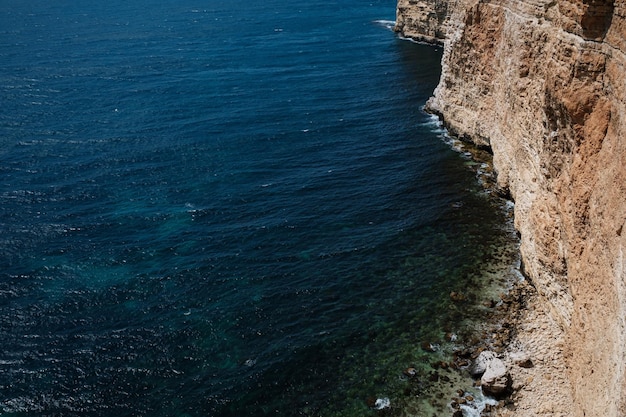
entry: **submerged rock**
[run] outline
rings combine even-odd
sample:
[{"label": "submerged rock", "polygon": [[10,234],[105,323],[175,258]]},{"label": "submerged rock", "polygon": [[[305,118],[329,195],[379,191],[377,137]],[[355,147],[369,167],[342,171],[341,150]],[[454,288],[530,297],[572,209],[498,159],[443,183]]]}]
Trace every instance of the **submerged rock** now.
[{"label": "submerged rock", "polygon": [[438,349],[439,351],[439,345],[435,343],[428,342],[424,342],[421,346],[424,351],[429,352],[436,352]]},{"label": "submerged rock", "polygon": [[450,299],[454,302],[461,302],[466,300],[466,296],[462,293],[453,291],[450,294]]}]

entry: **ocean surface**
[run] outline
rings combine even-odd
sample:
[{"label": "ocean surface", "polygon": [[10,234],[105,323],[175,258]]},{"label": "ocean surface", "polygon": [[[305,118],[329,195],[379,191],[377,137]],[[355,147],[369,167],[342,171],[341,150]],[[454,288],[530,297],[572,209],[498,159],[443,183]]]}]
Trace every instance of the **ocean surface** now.
[{"label": "ocean surface", "polygon": [[[445,333],[463,334],[486,315],[480,301],[490,285],[506,285],[512,235],[507,209],[486,193],[476,177],[476,163],[450,145],[438,123],[420,110],[439,80],[441,49],[400,40],[391,30],[395,13],[394,0],[315,0],[296,3],[284,0],[132,0],[86,1],[0,0],[0,416],[308,416],[451,415],[440,402],[467,381],[452,374],[449,384],[433,383],[431,362],[450,356],[455,344],[445,342]],[[473,294],[465,304],[451,301],[451,291]],[[427,341],[437,348],[434,354],[420,347]],[[417,377],[406,377],[409,366]]]}]

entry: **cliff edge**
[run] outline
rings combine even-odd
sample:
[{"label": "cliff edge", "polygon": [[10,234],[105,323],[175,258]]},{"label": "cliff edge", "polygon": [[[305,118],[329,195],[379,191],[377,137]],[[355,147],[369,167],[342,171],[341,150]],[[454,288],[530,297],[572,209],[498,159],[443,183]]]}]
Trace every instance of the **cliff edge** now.
[{"label": "cliff edge", "polygon": [[539,294],[539,301],[564,333],[563,351],[575,416],[626,416],[626,259],[623,251],[626,246],[626,23],[626,0],[399,0],[396,29],[405,36],[444,44],[441,80],[428,104],[429,108],[440,115],[451,133],[492,148],[499,186],[509,191],[515,202],[515,224],[521,235],[521,248],[525,273]]}]

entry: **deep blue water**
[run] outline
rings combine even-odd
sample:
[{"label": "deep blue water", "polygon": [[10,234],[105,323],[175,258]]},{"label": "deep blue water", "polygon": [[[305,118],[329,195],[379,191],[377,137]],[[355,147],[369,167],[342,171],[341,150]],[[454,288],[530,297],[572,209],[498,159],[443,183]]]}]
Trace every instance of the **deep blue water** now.
[{"label": "deep blue water", "polygon": [[436,123],[420,109],[438,83],[440,49],[399,40],[388,27],[395,14],[394,0],[231,1],[203,0],[80,1],[0,0],[0,411],[7,416],[375,416],[366,398],[390,397],[396,415],[408,415],[419,390],[434,390],[430,386],[408,387],[401,370],[433,360],[418,347],[423,340],[438,340],[472,310],[450,304],[449,291],[475,286],[480,270],[507,234],[505,215],[482,191],[464,157],[446,144]]}]

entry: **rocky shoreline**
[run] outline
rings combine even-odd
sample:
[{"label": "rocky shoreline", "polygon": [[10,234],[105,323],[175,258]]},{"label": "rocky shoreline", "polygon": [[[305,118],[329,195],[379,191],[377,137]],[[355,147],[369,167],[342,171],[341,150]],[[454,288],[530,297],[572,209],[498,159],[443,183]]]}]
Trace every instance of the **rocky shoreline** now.
[{"label": "rocky shoreline", "polygon": [[[507,294],[503,294],[501,299],[494,308],[491,320],[483,325],[476,342],[455,353],[455,363],[472,375],[476,385],[481,387],[483,393],[491,397],[495,401],[486,403],[480,412],[480,416],[503,417],[520,417],[543,416],[564,417],[572,415],[572,399],[568,391],[567,370],[563,356],[564,334],[543,308],[536,291],[528,281],[519,281]],[[452,417],[468,416],[461,407],[469,401],[463,390],[459,390],[459,396],[451,399]]]},{"label": "rocky shoreline", "polygon": [[[496,299],[483,300],[484,307],[491,309],[488,319],[478,327],[472,338],[454,352],[453,366],[463,372],[469,372],[476,386],[481,388],[482,392],[494,400],[487,402],[479,409],[467,412],[474,399],[464,389],[459,389],[456,397],[451,398],[449,405],[453,417],[475,415],[474,411],[485,417],[525,417],[542,416],[563,417],[572,415],[572,399],[568,385],[567,368],[564,356],[565,335],[558,323],[553,320],[538,296],[537,291],[528,277],[510,282],[511,288]],[[486,190],[496,198],[509,199],[508,191],[499,188],[492,167],[492,156],[489,149],[450,136],[451,146],[469,157],[475,164],[477,178]],[[451,299],[459,296],[451,293]]]},{"label": "rocky shoreline", "polygon": [[487,2],[435,0],[398,0],[395,30],[403,37],[440,39],[444,44],[441,79],[429,102],[431,107],[443,116],[450,133],[492,149],[498,184],[514,198],[515,228],[519,230],[524,271],[536,292],[530,297],[515,336],[501,356],[506,362],[508,355],[520,351],[530,355],[535,366],[522,373],[517,367],[512,367],[514,415],[570,415],[578,417],[621,417],[626,415],[626,237],[626,166],[623,161],[626,155],[626,82],[626,3],[610,1],[548,0]]},{"label": "rocky shoreline", "polygon": [[[563,417],[572,415],[572,399],[568,389],[567,369],[564,357],[565,334],[550,316],[531,281],[521,271],[521,265],[513,265],[520,260],[519,245],[503,243],[503,248],[497,248],[491,258],[484,266],[484,287],[477,286],[476,292],[461,292],[452,290],[449,295],[451,303],[458,309],[481,310],[482,321],[470,323],[450,323],[443,340],[425,340],[419,348],[431,357],[430,364],[423,368],[408,364],[402,375],[416,389],[407,389],[406,395],[426,396],[432,399],[432,416],[473,417],[529,417],[540,416]],[[467,165],[494,204],[502,207],[509,217],[510,223],[503,226],[511,229],[511,239],[515,239],[510,195],[498,186],[490,149],[455,137],[444,130],[444,141],[467,159]],[[385,398],[370,397],[365,402],[381,417],[427,415],[423,409],[418,412],[405,404],[396,404]]]}]

